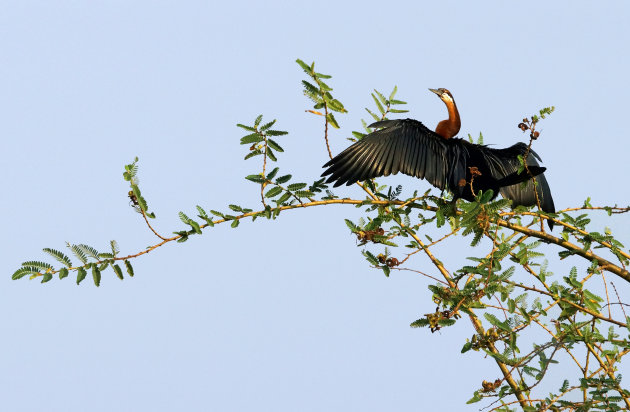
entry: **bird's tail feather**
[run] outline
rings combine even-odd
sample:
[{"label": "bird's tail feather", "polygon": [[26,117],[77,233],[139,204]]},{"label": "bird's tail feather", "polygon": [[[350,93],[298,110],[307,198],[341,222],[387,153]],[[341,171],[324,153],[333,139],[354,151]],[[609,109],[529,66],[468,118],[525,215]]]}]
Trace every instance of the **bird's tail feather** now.
[{"label": "bird's tail feather", "polygon": [[544,172],[546,169],[545,167],[537,166],[528,166],[529,174],[526,169],[520,173],[515,172],[502,178],[497,180],[497,185],[500,187],[508,186],[520,183],[528,180],[532,177],[536,176]]}]

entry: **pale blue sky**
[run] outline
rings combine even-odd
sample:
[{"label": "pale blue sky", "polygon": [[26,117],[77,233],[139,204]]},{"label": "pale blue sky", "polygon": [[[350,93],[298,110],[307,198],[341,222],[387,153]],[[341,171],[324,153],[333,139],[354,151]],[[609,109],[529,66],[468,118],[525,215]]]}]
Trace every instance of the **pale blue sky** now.
[{"label": "pale blue sky", "polygon": [[[389,279],[368,267],[342,219],[358,215],[354,209],[333,206],[283,214],[277,222],[242,223],[236,230],[221,226],[182,245],[169,245],[133,262],[138,276],[121,282],[108,272],[97,290],[88,279],[78,288],[72,279],[47,283],[10,280],[10,275],[24,260],[43,259],[42,247],[62,249],[65,241],[106,249],[109,239],[117,239],[124,254],[139,251],[156,240],[128,205],[122,166],[139,155],[141,188],[158,218],[154,225],[164,233],[180,229],[178,210],[193,215],[195,204],[222,210],[231,202],[254,208],[260,199],[256,187],[242,178],[257,171],[257,162],[244,162],[236,123],[250,123],[260,112],[291,134],[279,139],[286,151],[279,166],[304,182],[316,179],[326,158],[319,119],[303,111],[310,107],[299,86],[303,76],[294,59],[316,60],[318,71],[334,75],[329,84],[350,113],[337,117],[343,130],[330,133],[334,151],[344,148],[351,130],[357,130],[374,87],[387,93],[398,84],[400,99],[408,101],[409,115],[432,127],[445,116],[445,108],[427,87],[447,87],[452,91],[462,114],[462,133],[484,133],[486,143],[506,146],[524,138],[515,124],[544,106],[555,105],[558,111],[542,125],[543,137],[535,146],[549,170],[547,176],[558,208],[580,205],[590,195],[594,204],[629,204],[626,97],[630,94],[627,20],[630,10],[628,1],[430,2],[342,2],[62,1],[21,1],[0,1],[0,165],[5,193],[0,199],[0,216],[4,237],[0,276],[0,410],[15,411],[212,411],[359,411],[478,410],[479,405],[463,405],[483,379],[496,379],[498,371],[478,353],[458,354],[465,338],[473,334],[465,322],[436,334],[407,327],[412,320],[434,310],[426,280],[408,273],[396,273]],[[463,248],[442,251],[442,258],[457,263],[476,252]],[[425,190],[428,183],[395,176],[387,181]],[[626,244],[630,242],[627,217],[615,220],[617,231]],[[430,272],[431,266],[420,258],[415,266]]]}]

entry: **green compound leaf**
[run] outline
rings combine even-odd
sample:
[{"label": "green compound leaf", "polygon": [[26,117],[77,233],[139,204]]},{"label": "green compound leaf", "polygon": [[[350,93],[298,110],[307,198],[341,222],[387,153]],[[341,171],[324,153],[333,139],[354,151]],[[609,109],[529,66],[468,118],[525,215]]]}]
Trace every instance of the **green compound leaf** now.
[{"label": "green compound leaf", "polygon": [[86,270],[82,267],[79,267],[77,271],[77,277],[76,284],[78,285],[86,278],[87,274]]},{"label": "green compound leaf", "polygon": [[133,268],[131,264],[128,260],[125,260],[124,263],[126,267],[127,273],[132,277],[134,276],[134,272]]},{"label": "green compound leaf", "polygon": [[47,253],[63,264],[68,267],[72,267],[72,263],[70,259],[64,254],[61,252],[57,250],[48,248],[44,248],[43,251]]},{"label": "green compound leaf", "polygon": [[124,278],[122,271],[122,270],[118,264],[116,264],[112,266],[114,271],[119,279],[121,280],[125,279]]},{"label": "green compound leaf", "polygon": [[95,286],[99,287],[100,286],[101,276],[101,272],[100,270],[96,265],[92,265],[92,273],[93,279]]},{"label": "green compound leaf", "polygon": [[280,194],[283,190],[281,187],[276,186],[268,190],[265,196],[269,198],[274,197]]}]

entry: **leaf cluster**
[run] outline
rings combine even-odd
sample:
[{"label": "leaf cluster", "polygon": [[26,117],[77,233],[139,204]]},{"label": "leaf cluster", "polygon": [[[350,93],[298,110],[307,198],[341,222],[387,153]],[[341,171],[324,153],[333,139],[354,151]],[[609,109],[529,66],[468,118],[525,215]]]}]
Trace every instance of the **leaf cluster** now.
[{"label": "leaf cluster", "polygon": [[282,136],[288,134],[286,131],[274,130],[270,128],[276,123],[275,119],[260,126],[264,115],[259,115],[251,126],[238,123],[237,127],[245,130],[249,133],[240,139],[240,145],[250,145],[249,149],[249,153],[245,156],[245,160],[253,157],[262,155],[272,161],[277,161],[277,157],[275,152],[284,152],[284,149],[271,137]]},{"label": "leaf cluster", "polygon": [[[100,286],[102,272],[110,267],[120,280],[124,279],[122,270],[116,262],[123,259],[118,258],[119,249],[116,241],[112,240],[110,243],[111,252],[98,252],[94,247],[84,244],[75,244],[65,243],[70,252],[82,263],[78,266],[74,266],[70,258],[65,254],[59,250],[48,248],[42,250],[63,265],[60,269],[56,269],[52,264],[41,261],[29,261],[23,262],[21,267],[13,273],[12,279],[17,280],[29,275],[29,279],[42,278],[41,283],[45,283],[51,280],[54,274],[58,274],[60,280],[69,276],[70,272],[75,272],[77,285],[81,283],[86,277],[88,271],[91,271],[95,286]],[[130,276],[134,275],[133,269],[130,262],[125,258],[123,261]]]},{"label": "leaf cluster", "polygon": [[302,80],[303,94],[310,99],[314,104],[314,110],[324,109],[327,122],[333,127],[338,129],[339,125],[332,112],[346,113],[347,111],[341,102],[333,97],[331,93],[333,89],[324,81],[332,78],[332,76],[316,72],[314,62],[310,65],[305,63],[300,59],[295,60],[312,81]]},{"label": "leaf cluster", "polygon": [[138,168],[137,162],[139,161],[137,156],[132,163],[125,165],[125,170],[123,174],[124,179],[129,182],[131,189],[128,194],[133,207],[139,213],[144,214],[142,215],[153,219],[156,217],[154,213],[148,211],[148,205],[145,198],[142,195],[139,186],[139,180],[137,176]]},{"label": "leaf cluster", "polygon": [[[406,113],[409,111],[407,110],[395,108],[395,106],[408,104],[404,101],[395,99],[395,96],[398,91],[397,86],[395,86],[387,99],[384,94],[375,89],[371,95],[373,101],[377,110],[371,110],[366,107],[365,109],[374,121],[388,120],[387,115],[391,113],[397,114],[400,113]],[[368,126],[367,122],[362,119],[363,132],[355,131],[352,132],[353,137],[348,140],[355,141],[360,140],[372,131]]]}]

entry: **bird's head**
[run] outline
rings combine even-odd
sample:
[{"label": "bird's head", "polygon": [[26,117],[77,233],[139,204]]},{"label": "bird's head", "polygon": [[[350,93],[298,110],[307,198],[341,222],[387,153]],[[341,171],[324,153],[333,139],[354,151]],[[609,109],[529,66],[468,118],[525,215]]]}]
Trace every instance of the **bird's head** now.
[{"label": "bird's head", "polygon": [[437,95],[445,103],[453,103],[454,101],[453,97],[450,91],[449,90],[444,88],[434,89],[429,88],[429,90]]}]

